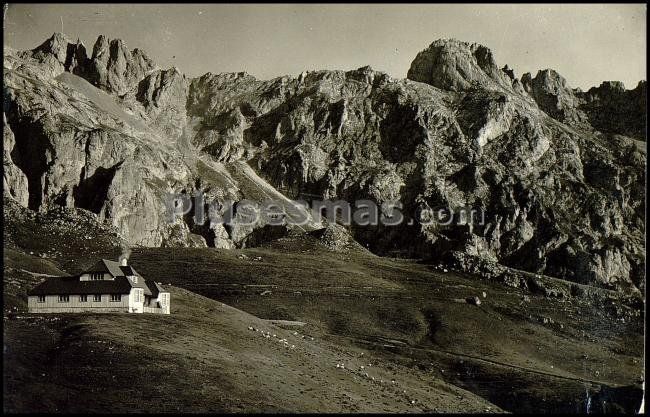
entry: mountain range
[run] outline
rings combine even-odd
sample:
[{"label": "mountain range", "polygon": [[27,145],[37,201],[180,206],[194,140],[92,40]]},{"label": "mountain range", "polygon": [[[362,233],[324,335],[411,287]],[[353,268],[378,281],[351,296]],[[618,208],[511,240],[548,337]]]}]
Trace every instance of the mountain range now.
[{"label": "mountain range", "polygon": [[[351,227],[345,232],[377,255],[413,257],[432,260],[497,264],[576,282],[637,293],[644,288],[645,253],[646,81],[629,90],[619,82],[606,81],[586,92],[571,88],[562,76],[550,68],[518,78],[512,69],[498,65],[488,47],[451,39],[437,40],[415,57],[404,80],[367,67],[349,71],[313,71],[261,81],[246,73],[208,73],[192,79],[176,68],[162,69],[141,49],[129,49],[123,41],[99,36],[92,50],[57,33],[34,49],[21,51],[4,49],[4,194],[28,210],[47,211],[64,205],[93,212],[97,222],[113,226],[130,246],[241,248],[259,241],[269,230],[263,225],[196,224],[189,215],[170,225],[165,218],[166,194],[203,192],[207,199],[222,201],[271,200],[288,205],[305,195],[334,200],[402,201],[405,218],[413,221],[423,209],[472,207],[485,213],[485,224],[455,224],[449,227],[408,221],[398,226]],[[297,232],[307,232],[328,226],[314,220]]]}]

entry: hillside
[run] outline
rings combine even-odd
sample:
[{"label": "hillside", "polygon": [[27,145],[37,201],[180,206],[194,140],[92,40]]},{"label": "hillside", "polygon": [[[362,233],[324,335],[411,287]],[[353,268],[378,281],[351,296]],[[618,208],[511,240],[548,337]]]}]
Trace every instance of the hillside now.
[{"label": "hillside", "polygon": [[[406,367],[395,364],[378,362],[365,372],[361,366],[375,359],[364,356],[361,349],[339,345],[289,330],[285,330],[244,312],[172,286],[173,309],[170,317],[121,315],[64,316],[53,321],[51,317],[22,317],[6,322],[5,339],[18,341],[7,349],[5,356],[10,372],[5,382],[5,411],[50,412],[54,411],[79,412],[105,411],[118,412],[283,412],[369,412],[455,411],[474,412],[500,409],[471,393],[440,380],[432,381],[410,373]],[[29,400],[34,397],[40,398],[38,405]],[[345,364],[345,369],[336,368],[337,363]]]},{"label": "hillside", "polygon": [[[12,236],[5,249],[5,295],[18,291],[16,298],[5,298],[5,395],[6,411],[99,411],[141,384],[143,392],[118,406],[125,411],[150,405],[157,411],[331,411],[366,412],[421,411],[475,412],[506,410],[524,412],[537,411],[634,410],[640,400],[639,378],[642,374],[643,326],[638,304],[630,306],[614,292],[586,288],[586,292],[562,295],[506,286],[480,275],[470,275],[412,261],[378,257],[357,246],[334,250],[317,236],[292,235],[249,249],[179,248],[134,248],[129,263],[145,276],[156,277],[172,292],[172,316],[94,315],[24,316],[24,296],[11,280],[24,275],[28,287],[51,275],[78,272],[100,257],[117,258],[122,248],[92,244],[110,238],[110,232],[86,232],[83,238],[69,237],[67,249],[53,254],[44,249],[55,242],[68,224],[64,219],[55,230],[46,222],[16,223],[13,215],[7,226],[20,231],[26,223],[40,238],[38,247]],[[467,303],[465,298],[478,296],[482,302],[478,306]],[[270,333],[268,338],[250,327]],[[43,398],[36,406],[29,398]],[[46,390],[41,374],[48,376]],[[15,306],[19,313],[7,315]],[[276,326],[265,320],[280,320]],[[68,398],[85,398],[69,403]]]}]

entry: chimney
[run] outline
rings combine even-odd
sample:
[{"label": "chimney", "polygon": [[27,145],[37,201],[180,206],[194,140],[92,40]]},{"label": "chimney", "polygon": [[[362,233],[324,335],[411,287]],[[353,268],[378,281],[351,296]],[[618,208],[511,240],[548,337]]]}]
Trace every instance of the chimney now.
[{"label": "chimney", "polygon": [[119,262],[121,266],[127,266],[127,262],[131,252],[130,248],[123,246],[122,248],[122,252],[119,258]]}]

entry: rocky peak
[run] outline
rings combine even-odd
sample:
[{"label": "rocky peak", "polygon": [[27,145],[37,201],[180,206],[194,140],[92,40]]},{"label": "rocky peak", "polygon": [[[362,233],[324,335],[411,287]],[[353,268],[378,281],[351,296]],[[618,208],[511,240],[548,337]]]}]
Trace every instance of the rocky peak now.
[{"label": "rocky peak", "polygon": [[374,70],[371,66],[364,66],[357,69],[346,72],[346,77],[350,79],[356,80],[362,82],[372,85],[376,83],[380,85],[386,84],[386,83],[392,81],[389,75],[383,72]]},{"label": "rocky peak", "polygon": [[626,91],[626,89],[624,83],[620,81],[603,81],[599,87],[600,90],[610,91],[616,93],[621,93],[625,91]]},{"label": "rocky peak", "polygon": [[568,90],[566,79],[554,70],[552,69],[545,69],[543,70],[539,70],[536,76],[532,78],[530,73],[527,73],[522,76],[522,83],[527,92],[531,93],[533,90],[533,85],[540,90],[552,93],[564,92]]},{"label": "rocky peak", "polygon": [[130,51],[125,43],[120,39],[110,39],[103,35],[98,37],[92,49],[92,53],[89,58],[85,45],[78,39],[75,43],[61,33],[55,33],[37,48],[17,53],[20,57],[36,63],[40,69],[37,73],[53,78],[64,72],[69,72],[82,77],[97,87],[109,93],[123,95],[137,88],[138,85],[156,66],[143,50],[137,48]]},{"label": "rocky peak", "polygon": [[578,109],[579,101],[575,94],[574,90],[567,85],[566,79],[554,70],[550,69],[539,70],[536,76],[532,78],[530,73],[523,74],[521,81],[524,89],[535,101],[541,110],[557,120],[573,124],[581,124],[585,122],[586,118]]},{"label": "rocky peak", "polygon": [[564,77],[552,69],[539,70],[534,79],[530,73],[523,74],[521,81],[524,90],[534,99],[540,109],[548,115],[559,121],[580,129],[589,131],[596,130],[606,133],[622,134],[641,140],[645,140],[646,82],[642,80],[634,90],[626,90],[624,84],[619,81],[603,81],[599,87],[593,87],[586,92],[571,88]]},{"label": "rocky peak", "polygon": [[508,65],[506,64],[502,69],[502,70],[510,79],[514,81],[516,78],[514,72],[514,70],[510,69]]},{"label": "rocky peak", "polygon": [[27,60],[22,62],[36,65],[30,75],[39,78],[43,77],[48,78],[53,78],[66,71],[78,73],[78,66],[83,65],[87,59],[84,45],[79,40],[73,42],[63,34],[59,33],[55,33],[36,48],[30,50],[20,51],[13,51],[9,50],[5,51],[5,66],[12,67],[11,63],[14,59]]},{"label": "rocky peak", "polygon": [[99,35],[94,45],[93,50],[92,59],[96,59],[108,49],[109,43],[109,42],[108,38],[104,35]]},{"label": "rocky peak", "polygon": [[639,140],[646,141],[646,117],[647,97],[646,82],[641,80],[635,89],[626,90],[624,84],[618,81],[604,81],[600,86],[591,88],[585,93],[579,95],[583,101],[581,108],[587,115],[593,127],[603,132],[622,134],[633,137]]},{"label": "rocky peak", "polygon": [[31,57],[39,62],[50,66],[53,74],[55,76],[64,71],[73,72],[77,66],[84,65],[87,59],[85,47],[81,41],[73,42],[63,34],[59,33],[55,33],[40,45],[29,52],[31,52]]},{"label": "rocky peak", "polygon": [[146,75],[150,71],[156,67],[152,60],[140,49],[129,50],[126,44],[120,39],[108,39],[105,35],[100,35],[94,45],[91,59],[85,71],[86,78],[96,86],[109,92],[122,95],[134,88]]},{"label": "rocky peak", "polygon": [[51,55],[55,57],[59,62],[64,63],[66,60],[68,52],[68,47],[73,43],[63,34],[56,32],[39,46],[32,50],[34,56],[42,56]]},{"label": "rocky peak", "polygon": [[634,89],[637,90],[642,90],[645,95],[645,93],[647,87],[647,83],[645,80],[641,80],[637,85],[638,86]]},{"label": "rocky peak", "polygon": [[423,82],[444,90],[459,91],[469,90],[477,85],[488,89],[503,89],[512,90],[512,81],[504,71],[499,68],[490,49],[480,44],[464,42],[454,39],[443,39],[435,41],[426,49],[418,54],[411,64],[406,78],[414,81]]},{"label": "rocky peak", "polygon": [[146,107],[153,106],[160,107],[167,104],[168,99],[178,101],[179,109],[185,106],[186,85],[185,78],[176,68],[172,68],[165,70],[157,70],[146,76],[138,85],[137,98]]},{"label": "rocky peak", "polygon": [[137,102],[143,106],[145,112],[151,117],[157,119],[156,125],[165,132],[167,136],[176,137],[180,135],[185,124],[185,107],[187,102],[187,98],[189,83],[185,76],[174,67],[166,70],[156,70],[152,71],[143,79],[137,84],[137,88],[130,93],[128,97],[133,97]]},{"label": "rocky peak", "polygon": [[85,46],[78,38],[75,45],[68,49],[68,53],[64,67],[65,71],[71,72],[77,74],[83,72],[88,63],[87,51]]}]

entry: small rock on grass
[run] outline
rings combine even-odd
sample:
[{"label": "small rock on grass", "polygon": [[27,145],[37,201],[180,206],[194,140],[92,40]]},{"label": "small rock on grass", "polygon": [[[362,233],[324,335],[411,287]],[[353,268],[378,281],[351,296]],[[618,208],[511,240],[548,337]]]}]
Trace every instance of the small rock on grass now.
[{"label": "small rock on grass", "polygon": [[469,304],[475,305],[477,306],[481,304],[481,301],[479,297],[475,296],[474,297],[470,297],[466,298],[466,302]]}]

